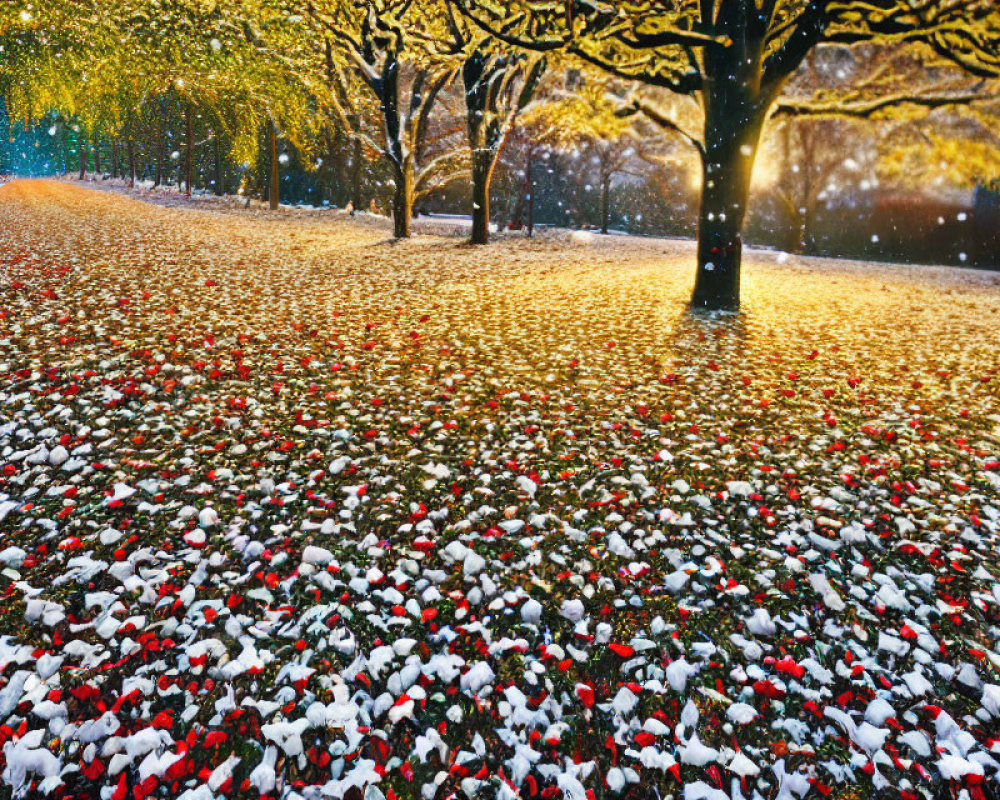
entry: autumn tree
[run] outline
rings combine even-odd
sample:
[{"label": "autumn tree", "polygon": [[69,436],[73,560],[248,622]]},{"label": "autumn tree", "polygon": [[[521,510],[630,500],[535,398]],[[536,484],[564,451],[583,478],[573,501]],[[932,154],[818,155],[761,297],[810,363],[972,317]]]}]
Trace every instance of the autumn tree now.
[{"label": "autumn tree", "polygon": [[600,82],[589,82],[577,88],[548,110],[559,122],[549,137],[558,148],[574,150],[593,166],[600,197],[600,229],[602,234],[609,233],[610,215],[610,194],[614,179],[623,173],[634,172],[639,159],[641,136],[633,116],[622,112],[620,105],[609,93],[608,88]]},{"label": "autumn tree", "polygon": [[500,153],[517,118],[531,102],[547,67],[547,58],[511,47],[488,35],[445,2],[425,6],[426,12],[435,11],[439,14],[437,46],[446,54],[452,55],[460,66],[468,142],[470,150],[472,186],[472,224],[471,243],[488,244],[491,213],[490,187]]},{"label": "autumn tree", "polygon": [[258,141],[262,130],[273,130],[272,144],[276,144],[278,132],[304,150],[313,142],[316,122],[324,110],[323,98],[300,56],[304,27],[270,1],[204,4],[196,0],[175,0],[166,6],[141,0],[64,0],[46,5],[39,12],[20,15],[22,32],[3,67],[16,78],[5,82],[5,93],[14,112],[26,118],[48,109],[78,123],[81,137],[94,145],[94,169],[100,168],[100,139],[110,141],[113,172],[121,160],[132,183],[144,164],[154,163],[158,183],[164,171],[168,109],[180,109],[182,180],[190,194],[199,171],[199,153],[210,143],[217,191],[221,188],[224,157],[250,164],[269,161],[273,201],[277,201],[277,158],[262,159]]},{"label": "autumn tree", "polygon": [[371,3],[352,0],[315,0],[306,4],[305,11],[339,55],[338,64],[343,61],[363,83],[377,102],[382,119],[382,142],[372,141],[391,165],[395,185],[393,204],[394,234],[396,238],[409,238],[415,201],[421,195],[447,182],[455,173],[459,159],[447,136],[437,138],[438,148],[432,152],[428,135],[431,124],[431,114],[445,89],[458,73],[458,66],[454,59],[442,57],[430,43],[435,39],[425,28],[428,21],[414,0],[375,0]]},{"label": "autumn tree", "polygon": [[[620,78],[699,99],[704,118],[701,145],[703,181],[699,215],[698,262],[692,307],[703,309],[735,309],[739,304],[742,234],[754,164],[764,126],[788,81],[811,51],[824,44],[855,45],[886,40],[931,52],[971,75],[985,77],[1000,74],[1000,11],[992,0],[685,0],[667,3],[656,0],[627,0],[615,3],[550,0],[451,0],[459,10],[502,41],[536,51],[565,51]],[[906,96],[884,99],[885,103],[906,103]],[[662,118],[663,128],[671,130],[669,117]]]},{"label": "autumn tree", "polygon": [[529,237],[533,236],[535,223],[535,195],[537,163],[551,153],[563,147],[565,143],[565,107],[578,83],[578,75],[573,69],[547,73],[546,82],[529,108],[520,116],[512,137],[519,164],[510,163],[507,168],[519,173],[521,190],[514,212],[513,224],[517,227],[524,227]]}]

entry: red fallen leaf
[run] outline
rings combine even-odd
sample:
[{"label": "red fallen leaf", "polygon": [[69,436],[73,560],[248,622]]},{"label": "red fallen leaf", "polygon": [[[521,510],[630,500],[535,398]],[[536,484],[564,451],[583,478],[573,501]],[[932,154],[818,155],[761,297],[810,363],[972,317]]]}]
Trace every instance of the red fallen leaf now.
[{"label": "red fallen leaf", "polygon": [[803,708],[818,717],[822,717],[823,714],[818,705],[814,700],[810,700],[803,704]]},{"label": "red fallen leaf", "polygon": [[646,731],[641,731],[635,735],[635,742],[641,747],[646,747],[654,744],[655,738],[653,734]]},{"label": "red fallen leaf", "polygon": [[89,685],[85,685],[70,689],[70,692],[77,700],[84,701],[96,699],[100,696],[100,692],[95,686]]},{"label": "red fallen leaf", "polygon": [[768,679],[763,681],[755,681],[753,685],[753,689],[756,694],[764,696],[770,699],[780,699],[784,697],[786,693],[777,687]]},{"label": "red fallen leaf", "polygon": [[164,710],[158,713],[153,719],[151,725],[153,728],[164,729],[170,729],[173,725],[173,718],[169,711]]},{"label": "red fallen leaf", "polygon": [[614,643],[610,643],[609,647],[614,653],[623,658],[629,658],[633,656],[635,652],[634,648],[629,645]]},{"label": "red fallen leaf", "polygon": [[90,781],[95,781],[104,773],[105,769],[104,764],[98,759],[96,758],[88,764],[82,767],[81,771]]},{"label": "red fallen leaf", "polygon": [[216,281],[212,279],[207,279],[209,280],[206,280],[204,285],[207,287],[213,287],[217,285]]},{"label": "red fallen leaf", "polygon": [[800,680],[805,675],[805,668],[798,664],[790,656],[786,656],[774,664],[775,669],[781,673],[791,675]]},{"label": "red fallen leaf", "polygon": [[122,772],[116,788],[111,797],[111,800],[124,800],[127,795],[128,789],[127,777],[125,772]]},{"label": "red fallen leaf", "polygon": [[221,744],[228,739],[228,735],[222,731],[210,731],[205,738],[204,744],[205,748],[211,748]]}]

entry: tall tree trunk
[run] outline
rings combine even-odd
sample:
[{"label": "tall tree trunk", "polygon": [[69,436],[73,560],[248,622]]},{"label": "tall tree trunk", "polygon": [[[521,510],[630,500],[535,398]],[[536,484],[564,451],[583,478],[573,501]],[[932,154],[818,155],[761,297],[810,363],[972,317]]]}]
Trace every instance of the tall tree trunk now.
[{"label": "tall tree trunk", "polygon": [[63,167],[62,171],[65,176],[69,173],[70,158],[69,135],[68,125],[61,125],[61,136],[63,163]]},{"label": "tall tree trunk", "polygon": [[353,151],[351,169],[351,201],[356,211],[362,210],[362,159],[363,153],[361,137],[355,136],[353,140]]},{"label": "tall tree trunk", "polygon": [[415,193],[415,184],[414,165],[408,157],[404,161],[401,169],[397,169],[396,182],[393,204],[394,237],[398,239],[409,238],[413,229],[411,225]]},{"label": "tall tree trunk", "polygon": [[102,167],[100,153],[100,139],[96,138],[93,143],[93,156],[95,172],[103,181]]},{"label": "tall tree trunk", "polygon": [[494,153],[487,148],[473,150],[472,159],[472,224],[471,243],[475,245],[484,245],[489,243],[491,210],[490,195],[491,182],[496,161]]},{"label": "tall tree trunk", "polygon": [[766,113],[759,103],[739,87],[728,85],[706,94],[705,151],[698,233],[698,270],[692,301],[692,308],[708,310],[735,310],[739,308],[742,246],[742,230],[748,203],[751,177]]},{"label": "tall tree trunk", "polygon": [[533,237],[534,227],[534,180],[533,176],[534,148],[529,145],[526,161],[525,180],[526,207],[527,223],[527,234],[529,238]]},{"label": "tall tree trunk", "polygon": [[81,132],[78,145],[79,161],[79,180],[84,181],[86,177],[86,171],[88,163],[88,145],[85,135]]},{"label": "tall tree trunk", "polygon": [[269,206],[271,210],[275,210],[279,208],[280,198],[280,177],[277,142],[277,131],[276,126],[273,120],[269,119],[268,124],[269,153],[270,167],[269,196]]},{"label": "tall tree trunk", "polygon": [[216,196],[223,196],[225,187],[224,184],[224,175],[222,153],[219,137],[217,133],[213,138],[214,149],[215,187],[214,187]]},{"label": "tall tree trunk", "polygon": [[189,104],[185,113],[186,132],[186,195],[190,197],[193,189],[194,155],[193,110]]},{"label": "tall tree trunk", "polygon": [[163,181],[164,171],[164,164],[166,156],[166,138],[165,134],[166,120],[166,109],[161,105],[161,114],[157,126],[157,137],[155,155],[155,167],[154,186],[159,187]]},{"label": "tall tree trunk", "polygon": [[[337,154],[342,151],[342,137],[339,128],[332,133],[328,128],[323,131],[324,151],[323,170],[317,170],[317,185],[319,196],[320,206],[326,205],[333,206],[337,204],[338,186],[343,187],[344,183],[338,179],[338,175],[343,177],[346,159],[338,159]],[[322,180],[324,170],[326,174],[326,181]]]},{"label": "tall tree trunk", "polygon": [[112,142],[111,149],[111,175],[112,179],[116,179],[118,177],[119,169],[119,147],[117,139]]},{"label": "tall tree trunk", "polygon": [[601,233],[606,236],[609,232],[610,204],[610,176],[601,175],[601,198],[600,202],[601,210]]},{"label": "tall tree trunk", "polygon": [[129,173],[129,184],[130,188],[134,188],[136,179],[136,159],[134,143],[133,139],[131,135],[130,129],[126,139],[126,145]]}]

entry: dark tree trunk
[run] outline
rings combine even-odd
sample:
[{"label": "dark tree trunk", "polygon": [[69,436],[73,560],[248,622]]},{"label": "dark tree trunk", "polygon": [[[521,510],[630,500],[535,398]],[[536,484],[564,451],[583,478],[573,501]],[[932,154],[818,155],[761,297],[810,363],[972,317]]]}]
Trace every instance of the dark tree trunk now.
[{"label": "dark tree trunk", "polygon": [[404,161],[402,169],[397,169],[396,182],[393,204],[394,237],[398,239],[409,238],[412,232],[411,225],[415,195],[414,187],[415,181],[413,166],[409,161]]},{"label": "dark tree trunk", "polygon": [[272,210],[278,210],[280,202],[280,177],[277,142],[277,131],[276,126],[273,120],[269,120],[268,125],[269,155],[270,164],[269,197],[269,208]]},{"label": "dark tree trunk", "polygon": [[534,227],[534,190],[533,171],[534,149],[529,146],[526,160],[525,181],[526,208],[527,224],[527,234],[529,238],[533,237]]},{"label": "dark tree trunk", "polygon": [[361,139],[358,137],[354,137],[353,144],[351,183],[351,201],[356,211],[362,210],[362,160],[363,152]]},{"label": "dark tree trunk", "polygon": [[100,141],[98,139],[94,141],[93,148],[93,156],[95,171],[96,174],[103,179],[101,159],[100,154]]},{"label": "dark tree trunk", "polygon": [[129,184],[130,188],[134,188],[136,179],[136,159],[134,143],[130,132],[126,139],[126,147],[129,172]]},{"label": "dark tree trunk", "polygon": [[154,186],[158,187],[162,184],[164,170],[163,168],[166,155],[166,138],[165,133],[166,119],[166,112],[165,108],[161,108],[161,115],[158,122],[156,147],[155,154],[155,168]]},{"label": "dark tree trunk", "polygon": [[190,197],[193,190],[194,154],[193,109],[188,105],[185,116],[186,138],[186,175],[185,182],[186,186],[185,191],[186,195]]},{"label": "dark tree trunk", "polygon": [[[332,206],[337,205],[338,186],[342,188],[345,184],[343,180],[345,159],[338,159],[337,155],[343,152],[341,131],[337,129],[331,134],[330,130],[326,129],[323,136],[325,147],[323,170],[317,172],[318,189],[320,197],[320,205],[326,204]],[[325,184],[322,178],[324,170],[326,174],[327,182]]]},{"label": "dark tree trunk", "polygon": [[707,310],[735,310],[739,308],[742,246],[742,230],[748,203],[751,177],[766,113],[755,100],[739,87],[728,84],[706,95],[705,151],[698,233],[698,272],[692,300],[692,308]]},{"label": "dark tree trunk", "polygon": [[601,198],[600,202],[601,212],[601,233],[606,236],[609,231],[610,207],[610,176],[602,176],[601,181]]},{"label": "dark tree trunk", "polygon": [[491,210],[490,195],[491,182],[495,164],[494,154],[489,149],[481,149],[473,152],[472,185],[472,226],[471,243],[475,245],[484,245],[489,243]]},{"label": "dark tree trunk", "polygon": [[214,151],[214,161],[215,173],[214,190],[216,196],[223,196],[225,187],[224,184],[224,175],[222,155],[222,151],[218,135],[213,137]]},{"label": "dark tree trunk", "polygon": [[88,163],[88,149],[86,137],[81,132],[81,134],[78,146],[79,158],[79,180],[84,181],[86,177],[86,171]]},{"label": "dark tree trunk", "polygon": [[61,125],[61,136],[63,160],[63,174],[65,175],[69,173],[70,156],[69,137],[68,125]]},{"label": "dark tree trunk", "polygon": [[111,149],[111,175],[112,179],[116,179],[118,177],[119,169],[119,146],[117,140],[112,142]]}]

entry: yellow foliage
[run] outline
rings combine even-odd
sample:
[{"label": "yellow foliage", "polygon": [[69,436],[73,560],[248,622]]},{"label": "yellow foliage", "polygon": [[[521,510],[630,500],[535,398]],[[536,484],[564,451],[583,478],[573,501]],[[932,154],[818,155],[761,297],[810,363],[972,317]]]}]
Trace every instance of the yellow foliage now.
[{"label": "yellow foliage", "polygon": [[993,141],[929,134],[928,141],[916,142],[890,148],[879,161],[878,172],[882,179],[912,188],[921,188],[933,182],[941,181],[950,185],[968,188],[1000,182],[1000,147]]}]

